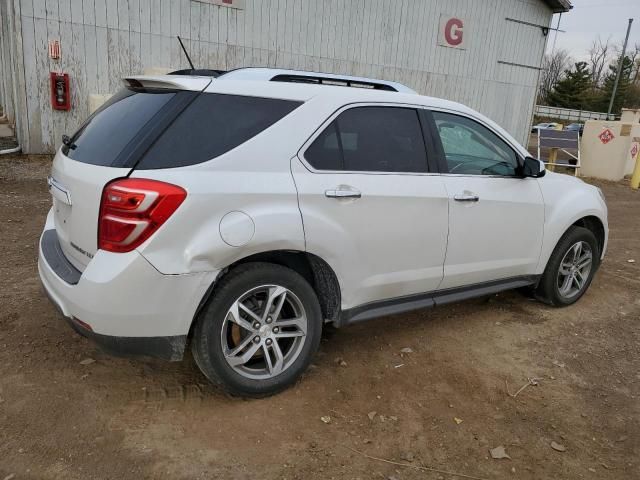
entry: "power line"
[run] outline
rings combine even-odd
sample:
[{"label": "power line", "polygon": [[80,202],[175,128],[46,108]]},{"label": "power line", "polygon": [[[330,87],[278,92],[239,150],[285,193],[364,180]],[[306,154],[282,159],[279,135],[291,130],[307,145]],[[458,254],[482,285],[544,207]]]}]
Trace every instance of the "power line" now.
[{"label": "power line", "polygon": [[558,35],[560,28],[560,24],[562,17],[562,11],[559,15],[558,22],[555,33],[554,40],[551,52],[552,56],[555,51],[556,44]]}]

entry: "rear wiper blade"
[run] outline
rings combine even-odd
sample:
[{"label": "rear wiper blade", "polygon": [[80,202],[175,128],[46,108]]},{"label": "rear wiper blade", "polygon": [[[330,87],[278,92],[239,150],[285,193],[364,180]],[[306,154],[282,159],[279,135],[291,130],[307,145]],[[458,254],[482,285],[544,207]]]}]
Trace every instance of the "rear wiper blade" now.
[{"label": "rear wiper blade", "polygon": [[66,134],[62,136],[62,143],[70,149],[74,150],[75,148],[76,150],[77,146],[76,144],[72,142],[71,138],[67,135]]}]

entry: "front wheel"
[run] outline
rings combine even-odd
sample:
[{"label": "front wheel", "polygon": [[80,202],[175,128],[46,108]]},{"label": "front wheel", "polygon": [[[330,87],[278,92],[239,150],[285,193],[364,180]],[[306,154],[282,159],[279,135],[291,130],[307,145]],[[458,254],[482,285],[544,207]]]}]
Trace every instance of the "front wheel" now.
[{"label": "front wheel", "polygon": [[240,266],[228,273],[214,290],[212,297],[206,306],[195,327],[192,351],[197,364],[203,372],[212,382],[220,385],[232,394],[253,397],[259,397],[277,393],[293,383],[307,367],[320,342],[322,326],[322,316],[318,300],[310,284],[295,271],[278,265],[262,263],[253,263]]},{"label": "front wheel", "polygon": [[560,307],[571,305],[581,298],[588,288],[599,265],[599,250],[598,243],[593,233],[586,228],[573,226],[565,234],[558,243],[550,258],[537,290],[538,298],[551,305]]}]

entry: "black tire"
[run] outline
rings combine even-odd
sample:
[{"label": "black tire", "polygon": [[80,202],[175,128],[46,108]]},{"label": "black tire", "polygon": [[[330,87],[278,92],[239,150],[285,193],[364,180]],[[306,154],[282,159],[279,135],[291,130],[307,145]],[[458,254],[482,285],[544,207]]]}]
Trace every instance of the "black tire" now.
[{"label": "black tire", "polygon": [[[308,282],[295,271],[279,265],[267,263],[249,263],[238,266],[225,275],[214,289],[195,325],[192,342],[192,353],[197,364],[206,377],[213,383],[220,386],[232,395],[258,398],[278,393],[293,384],[307,368],[320,343],[323,323],[321,310],[316,294]],[[248,291],[262,285],[276,285],[284,287],[294,294],[301,303],[307,318],[306,336],[298,355],[290,366],[272,378],[264,379],[247,378],[236,371],[225,358],[221,341],[221,334],[227,313],[235,301]]]},{"label": "black tire", "polygon": [[[571,226],[562,237],[550,257],[544,272],[536,290],[536,297],[541,301],[555,307],[565,307],[573,304],[579,300],[588,289],[592,281],[593,277],[599,266],[600,262],[600,249],[595,235],[589,230],[583,227]],[[558,276],[561,263],[568,251],[578,242],[585,242],[590,246],[592,254],[592,265],[589,274],[582,288],[574,295],[569,298],[562,295],[558,283]]]}]

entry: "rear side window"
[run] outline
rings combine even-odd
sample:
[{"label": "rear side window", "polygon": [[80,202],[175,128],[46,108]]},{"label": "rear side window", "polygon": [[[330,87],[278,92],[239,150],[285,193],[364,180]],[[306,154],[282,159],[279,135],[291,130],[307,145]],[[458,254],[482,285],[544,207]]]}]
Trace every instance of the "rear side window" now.
[{"label": "rear side window", "polygon": [[176,91],[162,90],[137,92],[133,90],[125,88],[113,96],[99,109],[91,116],[71,139],[70,146],[63,146],[63,153],[70,158],[85,163],[102,166],[115,166],[116,160],[125,148],[176,95]]},{"label": "rear side window", "polygon": [[342,150],[339,141],[339,132],[336,121],[333,121],[316,139],[310,146],[305,153],[305,157],[313,167],[319,170],[344,170],[344,162]]},{"label": "rear side window", "polygon": [[225,153],[249,140],[281,119],[299,106],[302,102],[256,97],[205,93],[198,96],[174,121],[160,136],[146,153],[135,168],[142,169],[155,169],[185,166],[205,162]]},{"label": "rear side window", "polygon": [[427,171],[427,156],[418,113],[415,109],[399,107],[355,107],[343,112],[320,134],[305,153],[305,158],[317,170],[333,170],[381,172],[395,172],[418,173]]}]

